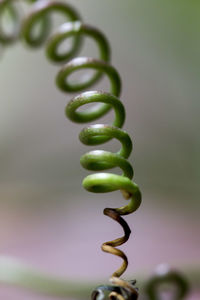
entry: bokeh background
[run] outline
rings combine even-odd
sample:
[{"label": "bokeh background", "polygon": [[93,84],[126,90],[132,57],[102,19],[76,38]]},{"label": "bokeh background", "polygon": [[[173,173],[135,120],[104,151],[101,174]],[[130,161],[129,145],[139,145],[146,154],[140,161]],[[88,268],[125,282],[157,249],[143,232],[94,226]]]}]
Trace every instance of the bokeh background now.
[{"label": "bokeh background", "polygon": [[[144,0],[101,0],[69,1],[79,10],[85,21],[98,27],[107,35],[112,47],[112,63],[120,72],[123,83],[122,100],[125,105],[127,113],[125,128],[133,138],[134,147],[130,160],[133,164],[135,172],[135,181],[140,186],[143,196],[142,206],[136,213],[126,218],[132,229],[132,235],[127,244],[121,248],[128,254],[130,264],[124,278],[131,278],[141,273],[148,278],[157,264],[165,262],[180,269],[187,275],[187,270],[199,270],[200,265],[199,202],[200,156],[199,122],[200,103],[199,98],[200,86],[199,82],[200,66],[200,1]],[[101,214],[105,207],[115,207],[125,204],[120,193],[100,195],[90,194],[81,188],[81,181],[89,172],[82,169],[79,163],[80,155],[91,149],[84,146],[78,141],[78,135],[83,126],[71,123],[64,115],[64,108],[73,95],[60,93],[53,82],[59,67],[48,62],[42,49],[35,51],[27,48],[21,42],[15,45],[1,50],[0,69],[1,108],[0,113],[0,166],[0,241],[2,254],[16,257],[50,274],[77,280],[78,282],[94,280],[98,283],[105,282],[122,261],[100,251],[100,244],[122,234],[119,226]],[[2,285],[0,289],[1,299],[47,299],[43,297],[8,288]],[[86,39],[80,55],[98,57],[98,51],[91,40]],[[110,149],[115,152],[120,145],[114,141],[95,149]],[[107,79],[92,89],[110,90]],[[113,112],[96,123],[113,121]],[[188,299],[199,299],[199,295],[195,294]]]}]

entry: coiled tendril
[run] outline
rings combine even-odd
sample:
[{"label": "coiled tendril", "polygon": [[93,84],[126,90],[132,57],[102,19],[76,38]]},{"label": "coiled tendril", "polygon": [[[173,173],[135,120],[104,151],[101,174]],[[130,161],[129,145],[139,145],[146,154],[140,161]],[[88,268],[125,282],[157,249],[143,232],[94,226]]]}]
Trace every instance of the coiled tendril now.
[{"label": "coiled tendril", "polygon": [[[116,69],[109,63],[110,59],[110,46],[105,36],[97,29],[89,25],[84,24],[75,9],[63,1],[39,0],[32,4],[30,13],[21,21],[16,9],[13,5],[13,0],[0,0],[0,12],[6,7],[11,12],[15,26],[15,30],[10,35],[6,35],[1,28],[0,33],[0,42],[5,45],[15,41],[20,36],[29,47],[36,47],[41,46],[47,39],[46,48],[46,54],[49,59],[55,63],[65,63],[56,76],[56,83],[59,89],[64,92],[79,92],[89,88],[100,79],[102,75],[106,75],[110,82],[110,93],[99,91],[86,91],[75,97],[70,101],[66,108],[66,114],[68,118],[74,122],[81,123],[91,122],[103,116],[112,108],[115,113],[115,118],[112,124],[96,124],[85,127],[80,133],[79,137],[81,142],[86,145],[99,145],[108,141],[114,138],[120,141],[122,147],[118,152],[114,153],[108,151],[100,150],[91,151],[83,155],[80,160],[83,167],[92,171],[97,171],[99,172],[88,176],[83,180],[83,187],[91,192],[98,193],[105,193],[120,190],[124,198],[129,201],[128,204],[119,208],[105,208],[103,213],[116,221],[123,227],[124,232],[124,236],[105,243],[101,246],[103,251],[113,254],[122,258],[123,262],[119,269],[114,272],[111,277],[111,282],[115,285],[111,288],[108,287],[98,288],[98,292],[93,293],[94,300],[98,295],[99,291],[110,290],[109,297],[120,299],[137,299],[138,293],[134,287],[133,282],[129,283],[119,278],[127,268],[128,262],[126,255],[116,247],[125,243],[128,239],[131,231],[128,225],[122,216],[127,215],[137,210],[141,202],[141,194],[137,185],[132,181],[133,175],[133,169],[128,159],[132,150],[132,142],[127,132],[121,129],[125,120],[125,110],[123,105],[119,98],[121,90],[121,79]],[[83,36],[87,36],[95,40],[99,49],[99,59],[87,57],[79,57],[73,58],[79,51],[83,41]],[[51,23],[50,14],[55,12],[59,13],[67,18],[67,22],[61,25],[55,33],[48,39]],[[84,69],[92,69],[96,73],[83,81],[73,83],[69,79],[70,75],[77,71]],[[64,53],[59,52],[60,45],[70,37],[74,38],[71,49]],[[118,166],[122,171],[122,175],[101,172]],[[99,103],[91,108],[83,111],[78,110],[80,107],[92,103]],[[34,35],[34,27],[39,24],[40,28],[39,34]]]}]

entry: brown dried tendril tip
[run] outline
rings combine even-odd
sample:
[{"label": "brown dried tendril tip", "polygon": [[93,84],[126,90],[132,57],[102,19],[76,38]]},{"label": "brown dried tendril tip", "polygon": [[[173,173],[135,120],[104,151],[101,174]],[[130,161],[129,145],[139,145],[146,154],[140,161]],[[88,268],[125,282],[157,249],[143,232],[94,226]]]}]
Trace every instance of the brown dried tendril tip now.
[{"label": "brown dried tendril tip", "polygon": [[104,214],[108,216],[119,223],[123,228],[124,232],[124,236],[120,238],[118,238],[112,241],[105,242],[101,247],[103,251],[120,257],[123,259],[123,263],[119,269],[112,274],[112,277],[119,277],[126,269],[128,265],[128,260],[125,254],[120,250],[115,248],[116,247],[121,245],[125,243],[129,238],[131,231],[127,223],[115,210],[110,208],[106,208],[105,210],[104,208]]}]

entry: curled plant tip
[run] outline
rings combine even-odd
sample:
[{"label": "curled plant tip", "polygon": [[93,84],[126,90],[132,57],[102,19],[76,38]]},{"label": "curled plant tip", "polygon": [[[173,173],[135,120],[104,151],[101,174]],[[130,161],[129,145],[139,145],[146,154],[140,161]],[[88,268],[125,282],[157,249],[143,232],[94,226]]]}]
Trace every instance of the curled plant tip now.
[{"label": "curled plant tip", "polygon": [[137,300],[138,298],[138,292],[134,285],[135,285],[136,281],[132,281],[128,282],[121,279],[115,277],[111,277],[110,281],[114,284],[112,285],[103,285],[98,287],[93,291],[92,296],[92,300],[101,300],[105,299],[109,300]]},{"label": "curled plant tip", "polygon": [[162,264],[157,267],[155,274],[151,279],[147,282],[145,290],[149,300],[163,300],[162,295],[167,294],[171,295],[169,296],[171,297],[166,299],[175,300],[180,300],[185,299],[188,293],[189,289],[189,285],[187,281],[183,275],[179,272],[175,270],[170,268],[167,264]]},{"label": "curled plant tip", "polygon": [[113,209],[109,208],[105,208],[107,209],[104,209],[104,214],[108,216],[119,223],[122,227],[124,231],[124,236],[120,238],[118,238],[112,241],[105,242],[101,247],[103,251],[114,255],[118,256],[123,259],[123,262],[121,266],[118,270],[114,272],[112,276],[114,277],[118,277],[122,275],[126,269],[128,265],[128,260],[125,254],[120,250],[115,248],[116,247],[121,245],[125,243],[129,238],[131,232],[129,227],[125,220]]}]

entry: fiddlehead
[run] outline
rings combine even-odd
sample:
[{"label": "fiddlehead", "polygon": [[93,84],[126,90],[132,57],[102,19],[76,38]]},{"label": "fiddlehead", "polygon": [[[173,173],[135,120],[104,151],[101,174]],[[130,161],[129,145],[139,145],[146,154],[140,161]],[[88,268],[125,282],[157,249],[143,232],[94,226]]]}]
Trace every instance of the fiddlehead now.
[{"label": "fiddlehead", "polygon": [[[91,26],[83,24],[79,15],[72,7],[64,2],[60,1],[38,0],[32,5],[30,13],[24,18],[22,26],[19,21],[19,18],[15,18],[19,28],[18,32],[7,38],[2,34],[1,42],[5,44],[15,40],[20,36],[27,45],[34,48],[40,46],[46,41],[50,28],[50,13],[57,12],[65,16],[70,20],[61,25],[55,33],[48,39],[46,49],[46,55],[51,61],[59,63],[66,62],[59,72],[56,78],[56,83],[59,89],[65,92],[78,92],[89,88],[100,79],[104,73],[109,79],[111,87],[110,93],[99,91],[87,91],[73,98],[66,107],[66,114],[69,119],[75,122],[80,123],[91,122],[103,116],[112,108],[115,113],[115,118],[112,124],[97,124],[88,126],[82,130],[79,137],[81,142],[86,145],[99,145],[108,141],[114,138],[120,141],[122,147],[118,152],[114,153],[108,151],[100,150],[91,151],[85,154],[81,158],[81,163],[84,168],[93,171],[102,171],[118,167],[123,171],[122,175],[100,172],[87,176],[83,181],[84,188],[91,192],[98,193],[105,193],[120,190],[124,198],[129,201],[128,204],[119,208],[106,208],[103,213],[116,221],[124,228],[124,236],[116,239],[112,241],[106,242],[102,245],[102,250],[120,257],[123,261],[122,265],[111,276],[112,287],[106,286],[98,288],[98,292],[93,294],[94,300],[98,295],[99,291],[110,290],[108,297],[120,299],[137,299],[138,293],[134,286],[135,281],[130,283],[118,278],[125,272],[128,264],[128,260],[125,254],[116,247],[125,243],[128,239],[131,231],[128,225],[122,216],[130,214],[137,210],[141,202],[141,194],[137,185],[132,181],[133,173],[133,168],[127,160],[132,150],[132,142],[127,132],[121,129],[125,120],[125,110],[123,105],[119,98],[121,90],[121,79],[116,69],[109,63],[110,59],[110,48],[107,40],[103,34],[97,29]],[[81,57],[71,58],[77,55],[82,43],[82,39],[85,34],[96,41],[99,48],[99,59],[87,57]],[[95,74],[84,81],[74,83],[70,82],[69,77],[72,73],[84,69],[91,69],[95,71]],[[73,44],[71,49],[65,53],[59,53],[59,45],[68,38],[73,36]],[[99,103],[86,111],[77,111],[81,106],[92,103]],[[15,11],[12,6],[11,0],[1,0],[2,6],[7,6],[11,11]],[[35,36],[34,32],[34,28],[39,22],[40,30],[39,35]],[[18,16],[15,12],[14,16]]]}]

